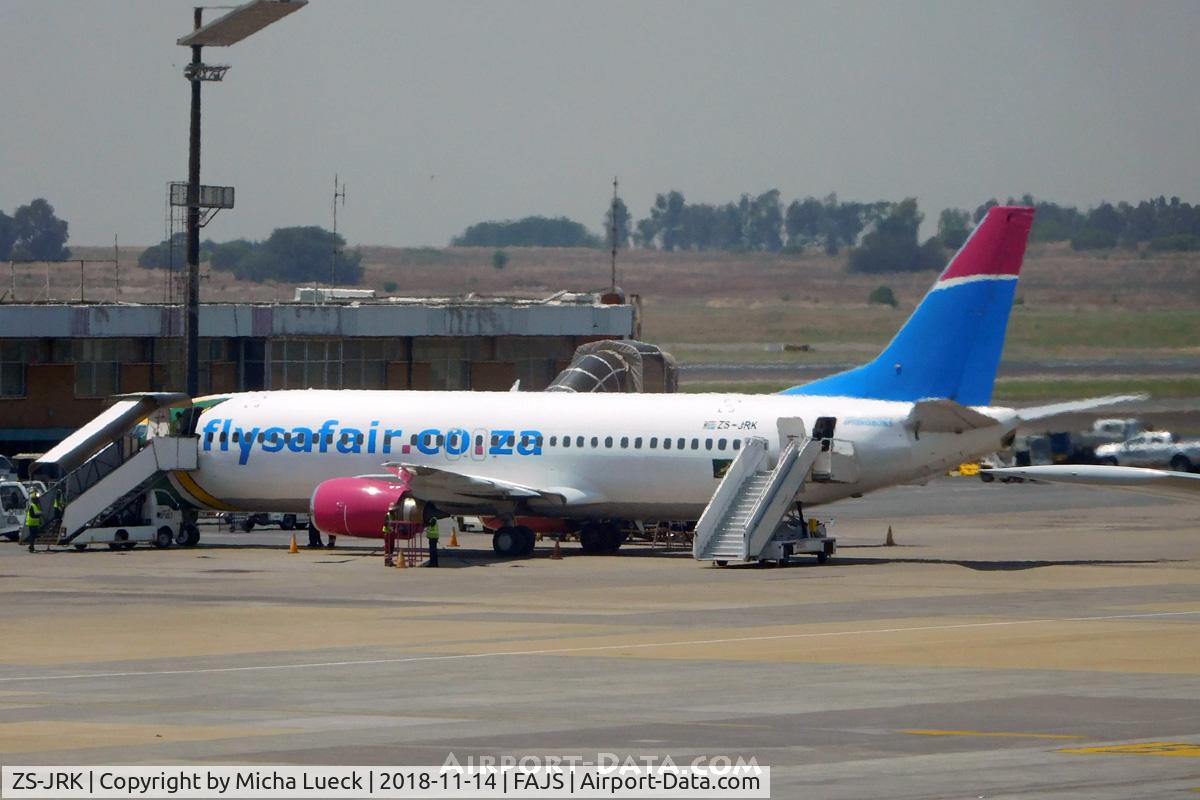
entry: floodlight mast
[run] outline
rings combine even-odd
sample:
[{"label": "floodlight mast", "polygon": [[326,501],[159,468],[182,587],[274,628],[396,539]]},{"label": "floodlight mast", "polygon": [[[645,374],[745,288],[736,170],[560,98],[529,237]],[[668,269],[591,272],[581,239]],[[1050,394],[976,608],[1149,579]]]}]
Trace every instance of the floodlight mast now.
[{"label": "floodlight mast", "polygon": [[200,153],[201,113],[201,83],[206,80],[220,81],[228,67],[203,65],[201,54],[202,46],[228,46],[236,43],[307,4],[307,0],[253,0],[235,8],[207,25],[203,24],[203,6],[193,8],[193,32],[177,40],[178,45],[191,47],[193,57],[183,72],[191,85],[187,204],[187,284],[185,296],[184,332],[185,390],[190,397],[199,395],[198,355],[199,311],[199,234],[201,222]]}]

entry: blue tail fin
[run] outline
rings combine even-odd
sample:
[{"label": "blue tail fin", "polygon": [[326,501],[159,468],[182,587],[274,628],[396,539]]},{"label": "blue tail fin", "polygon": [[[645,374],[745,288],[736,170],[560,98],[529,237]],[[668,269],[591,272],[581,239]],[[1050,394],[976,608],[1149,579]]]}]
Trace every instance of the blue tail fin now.
[{"label": "blue tail fin", "polygon": [[1033,208],[996,206],[990,210],[895,337],[875,360],[854,369],[785,390],[783,394],[837,396],[910,402],[929,398],[948,398],[965,405],[988,405],[991,397],[1017,281],[1034,212]]}]

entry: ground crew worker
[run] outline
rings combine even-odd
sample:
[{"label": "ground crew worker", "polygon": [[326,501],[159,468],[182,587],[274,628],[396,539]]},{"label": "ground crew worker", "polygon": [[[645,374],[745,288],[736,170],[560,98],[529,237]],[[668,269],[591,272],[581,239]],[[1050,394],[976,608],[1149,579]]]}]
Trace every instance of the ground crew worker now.
[{"label": "ground crew worker", "polygon": [[65,509],[64,493],[60,490],[54,495],[53,506],[54,516],[56,520],[61,520]]},{"label": "ground crew worker", "polygon": [[309,539],[307,547],[311,548],[322,548],[324,545],[320,533],[314,524],[310,520],[308,527],[308,535]]},{"label": "ground crew worker", "polygon": [[429,560],[427,566],[435,568],[438,567],[438,550],[437,550],[439,535],[437,520],[433,519],[425,528],[425,532],[429,547]]},{"label": "ground crew worker", "polygon": [[35,549],[35,544],[39,536],[42,520],[42,514],[40,506],[38,502],[38,496],[35,491],[30,497],[27,507],[26,520],[26,526],[28,530],[28,551],[32,553]]}]

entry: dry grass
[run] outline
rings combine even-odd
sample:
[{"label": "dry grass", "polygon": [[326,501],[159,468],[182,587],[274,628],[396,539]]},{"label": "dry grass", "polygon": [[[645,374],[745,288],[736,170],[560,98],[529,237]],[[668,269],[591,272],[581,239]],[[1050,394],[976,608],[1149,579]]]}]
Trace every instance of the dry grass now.
[{"label": "dry grass", "polygon": [[[846,273],[844,257],[632,251],[619,256],[619,284],[644,299],[644,338],[670,346],[688,361],[751,359],[805,361],[847,360],[875,351],[893,334],[934,280],[932,272],[865,276]],[[1010,358],[1059,357],[1100,358],[1115,349],[1149,356],[1200,351],[1200,256],[1193,254],[1077,253],[1062,245],[1039,245],[1028,252],[1005,351]],[[597,249],[511,248],[508,268],[493,269],[490,248],[404,248],[365,246],[366,277],[363,285],[381,291],[388,281],[396,282],[399,293],[419,296],[474,293],[540,296],[565,288],[585,290],[606,287],[609,277],[608,253]],[[205,269],[201,295],[207,300],[290,300],[293,285],[242,281]],[[121,301],[162,302],[167,292],[164,272],[135,266],[140,247],[121,249]],[[91,301],[116,299],[114,269],[107,265],[88,265],[85,295]],[[79,298],[79,266],[65,263],[51,268],[52,293],[60,299]],[[31,299],[44,287],[46,267],[35,265],[18,269],[17,299]],[[866,305],[867,294],[880,283],[892,286],[901,304],[898,309]],[[762,343],[810,343],[813,353],[765,353]],[[77,247],[76,255],[87,258],[111,258],[112,249]]]}]

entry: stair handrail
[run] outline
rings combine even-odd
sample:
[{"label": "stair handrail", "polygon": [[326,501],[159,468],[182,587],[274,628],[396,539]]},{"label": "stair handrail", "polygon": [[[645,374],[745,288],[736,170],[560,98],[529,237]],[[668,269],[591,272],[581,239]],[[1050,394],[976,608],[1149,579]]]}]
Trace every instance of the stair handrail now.
[{"label": "stair handrail", "polygon": [[750,474],[757,471],[767,455],[767,440],[761,437],[750,437],[744,441],[740,451],[734,458],[697,523],[693,534],[693,558],[700,559],[709,543],[719,529],[721,523],[739,489]]},{"label": "stair handrail", "polygon": [[779,459],[758,499],[752,508],[746,524],[746,533],[747,539],[760,523],[767,508],[770,504],[791,467],[799,456],[801,439],[791,438],[780,454]]},{"label": "stair handrail", "polygon": [[[746,550],[749,557],[756,557],[775,534],[780,520],[785,516],[797,493],[803,486],[821,449],[821,441],[807,438],[797,438],[791,440],[780,457],[779,462],[758,502],[752,510],[746,530]],[[775,521],[768,526],[764,525],[768,519]]]}]

